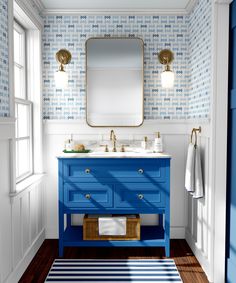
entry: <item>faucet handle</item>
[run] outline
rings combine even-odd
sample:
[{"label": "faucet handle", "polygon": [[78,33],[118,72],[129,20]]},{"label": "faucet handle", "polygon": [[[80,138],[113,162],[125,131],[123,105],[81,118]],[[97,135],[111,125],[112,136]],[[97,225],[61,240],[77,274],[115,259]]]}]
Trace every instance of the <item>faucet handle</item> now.
[{"label": "faucet handle", "polygon": [[100,147],[105,147],[105,150],[103,151],[108,152],[109,152],[108,145],[107,144],[105,145],[100,145]]},{"label": "faucet handle", "polygon": [[121,152],[125,152],[125,147],[128,147],[130,145],[122,145],[121,148]]}]

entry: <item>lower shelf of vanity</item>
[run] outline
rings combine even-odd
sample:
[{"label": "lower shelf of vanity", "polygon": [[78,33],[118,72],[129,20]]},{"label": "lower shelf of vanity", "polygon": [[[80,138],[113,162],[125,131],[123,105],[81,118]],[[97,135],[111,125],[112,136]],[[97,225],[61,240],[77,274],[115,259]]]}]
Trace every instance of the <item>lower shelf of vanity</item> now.
[{"label": "lower shelf of vanity", "polygon": [[93,246],[102,247],[104,246],[109,247],[109,246],[114,247],[124,246],[133,247],[152,247],[165,246],[166,243],[164,229],[160,226],[141,226],[141,240],[121,240],[117,241],[117,240],[112,241],[102,240],[97,241],[95,240],[83,240],[83,226],[71,226],[66,228],[64,232],[63,241],[63,246],[80,246],[89,247]]}]

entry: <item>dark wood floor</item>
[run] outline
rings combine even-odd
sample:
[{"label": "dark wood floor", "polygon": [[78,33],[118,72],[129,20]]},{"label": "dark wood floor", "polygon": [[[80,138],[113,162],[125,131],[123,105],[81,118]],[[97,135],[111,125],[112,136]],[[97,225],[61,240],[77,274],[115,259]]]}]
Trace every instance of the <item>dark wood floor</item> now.
[{"label": "dark wood floor", "polygon": [[[163,248],[65,248],[64,253],[64,258],[76,259],[74,258],[88,259],[92,258],[105,259],[109,258],[118,259],[123,259],[130,258],[128,259],[151,258],[164,258],[165,253]],[[185,240],[171,240],[171,258],[174,259],[184,283],[204,283],[208,282],[207,278],[194,255],[187,244]],[[58,258],[58,240],[45,240],[41,247],[25,272],[19,282],[22,283],[39,283],[44,281],[55,258]]]}]

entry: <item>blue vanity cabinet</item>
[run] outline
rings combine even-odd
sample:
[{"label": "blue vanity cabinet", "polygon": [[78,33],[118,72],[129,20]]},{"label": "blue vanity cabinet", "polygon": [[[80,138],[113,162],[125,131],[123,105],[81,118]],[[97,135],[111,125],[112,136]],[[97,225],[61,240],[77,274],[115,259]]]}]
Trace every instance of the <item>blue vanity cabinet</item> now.
[{"label": "blue vanity cabinet", "polygon": [[[161,246],[165,247],[166,255],[168,258],[170,254],[170,158],[88,158],[68,158],[63,157],[58,158],[59,166],[59,256],[63,256],[63,251],[65,246],[127,246],[154,247]],[[75,226],[71,225],[71,214],[84,214],[86,213],[91,214],[159,214],[159,222],[156,226],[141,226],[141,239],[138,241],[83,241],[82,226]]]}]

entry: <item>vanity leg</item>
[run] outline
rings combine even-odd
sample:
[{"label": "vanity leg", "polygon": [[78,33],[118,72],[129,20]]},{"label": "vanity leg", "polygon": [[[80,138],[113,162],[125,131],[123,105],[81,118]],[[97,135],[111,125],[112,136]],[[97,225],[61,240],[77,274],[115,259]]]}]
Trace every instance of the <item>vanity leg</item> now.
[{"label": "vanity leg", "polygon": [[163,227],[163,214],[159,214],[159,226],[162,227]]},{"label": "vanity leg", "polygon": [[63,257],[64,249],[63,245],[62,240],[59,240],[59,257]]},{"label": "vanity leg", "polygon": [[64,230],[64,214],[61,212],[59,212],[59,257],[63,257],[64,245],[63,246]]},{"label": "vanity leg", "polygon": [[67,214],[67,227],[70,227],[71,225],[71,214]]},{"label": "vanity leg", "polygon": [[[165,247],[166,257],[170,257],[170,220],[169,209],[167,209],[165,215],[165,222],[164,226],[165,232]],[[163,215],[162,216],[163,218]]]}]

